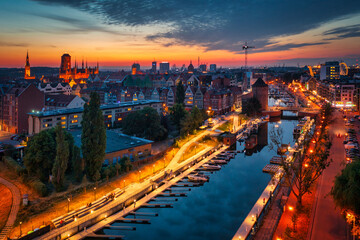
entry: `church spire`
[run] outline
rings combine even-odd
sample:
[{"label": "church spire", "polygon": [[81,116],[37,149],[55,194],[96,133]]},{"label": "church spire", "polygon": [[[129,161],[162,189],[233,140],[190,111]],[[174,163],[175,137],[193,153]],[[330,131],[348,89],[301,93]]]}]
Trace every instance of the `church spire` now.
[{"label": "church spire", "polygon": [[28,52],[27,50],[26,63],[25,67],[28,66],[30,67],[29,58]]}]

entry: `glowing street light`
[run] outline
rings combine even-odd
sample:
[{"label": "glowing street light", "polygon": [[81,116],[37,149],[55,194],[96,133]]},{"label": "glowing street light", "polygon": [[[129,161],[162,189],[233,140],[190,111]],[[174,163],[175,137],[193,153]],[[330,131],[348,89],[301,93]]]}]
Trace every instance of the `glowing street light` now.
[{"label": "glowing street light", "polygon": [[68,213],[69,211],[69,206],[71,199],[69,198],[67,198],[68,204]]},{"label": "glowing street light", "polygon": [[96,187],[94,187],[94,198],[96,202]]},{"label": "glowing street light", "polygon": [[20,224],[20,238],[22,236],[22,232],[21,225],[22,227],[22,222],[18,223]]}]

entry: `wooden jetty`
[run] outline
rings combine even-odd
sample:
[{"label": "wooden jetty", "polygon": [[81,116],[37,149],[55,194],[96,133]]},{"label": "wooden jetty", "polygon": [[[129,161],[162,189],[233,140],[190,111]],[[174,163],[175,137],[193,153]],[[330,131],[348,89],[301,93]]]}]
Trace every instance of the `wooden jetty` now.
[{"label": "wooden jetty", "polygon": [[135,231],[136,229],[136,227],[132,226],[115,226],[108,224],[110,225],[106,225],[103,227],[107,229],[122,230],[131,230]]},{"label": "wooden jetty", "polygon": [[263,172],[269,173],[273,173],[273,174],[277,172],[278,171],[280,167],[279,165],[272,164],[268,164],[263,168]]},{"label": "wooden jetty", "polygon": [[150,223],[150,219],[146,219],[132,218],[120,218],[116,220],[116,222],[129,223],[143,223],[148,224]]},{"label": "wooden jetty", "polygon": [[143,204],[142,207],[151,208],[171,208],[174,206],[170,203],[153,203],[155,204],[145,203],[147,204]]},{"label": "wooden jetty", "polygon": [[111,235],[101,234],[103,235],[93,233],[91,234],[89,234],[85,237],[94,238],[98,238],[102,239],[106,238],[104,239],[109,238],[119,239],[123,239],[126,237],[123,235]]},{"label": "wooden jetty", "polygon": [[278,156],[274,156],[270,159],[270,163],[273,164],[280,165],[282,162],[282,158]]},{"label": "wooden jetty", "polygon": [[146,216],[158,216],[158,213],[144,212],[130,212],[129,215],[133,215]]}]

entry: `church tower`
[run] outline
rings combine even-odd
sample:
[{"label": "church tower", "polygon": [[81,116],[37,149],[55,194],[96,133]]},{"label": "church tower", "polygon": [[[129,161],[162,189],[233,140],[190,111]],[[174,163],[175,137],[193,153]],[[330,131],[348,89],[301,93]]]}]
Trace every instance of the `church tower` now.
[{"label": "church tower", "polygon": [[25,70],[25,74],[24,78],[26,79],[30,79],[31,74],[30,71],[30,66],[28,52],[27,53],[26,59]]}]

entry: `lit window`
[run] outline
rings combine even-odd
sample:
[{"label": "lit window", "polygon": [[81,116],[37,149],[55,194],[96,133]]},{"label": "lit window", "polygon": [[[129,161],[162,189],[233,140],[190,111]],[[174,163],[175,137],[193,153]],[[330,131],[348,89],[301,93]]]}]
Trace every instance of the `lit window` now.
[{"label": "lit window", "polygon": [[65,122],[61,122],[61,125],[65,125],[67,123]]},{"label": "lit window", "polygon": [[122,118],[120,117],[119,116],[118,121],[122,121]]},{"label": "lit window", "polygon": [[79,121],[77,120],[72,120],[71,123],[77,123]]},{"label": "lit window", "polygon": [[62,119],[60,120],[65,120],[67,118],[64,116],[60,118]]},{"label": "lit window", "polygon": [[128,108],[128,111],[131,111],[131,108]]},{"label": "lit window", "polygon": [[73,118],[78,118],[78,115],[74,115]]},{"label": "lit window", "polygon": [[112,118],[112,115],[108,115],[108,118]]}]

